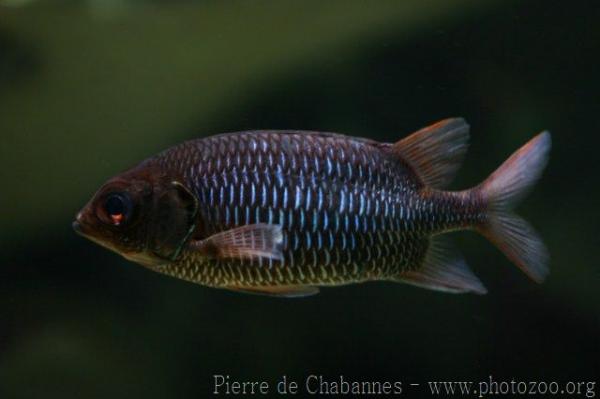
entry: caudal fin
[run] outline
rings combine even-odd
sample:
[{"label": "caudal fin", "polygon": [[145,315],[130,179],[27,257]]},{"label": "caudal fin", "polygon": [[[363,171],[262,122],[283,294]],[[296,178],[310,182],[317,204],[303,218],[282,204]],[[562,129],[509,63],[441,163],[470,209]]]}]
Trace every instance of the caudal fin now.
[{"label": "caudal fin", "polygon": [[549,133],[545,131],[536,136],[518,150],[509,158],[477,188],[481,193],[488,210],[487,221],[477,227],[477,230],[492,242],[514,263],[519,267],[531,278],[537,282],[542,282],[549,272],[548,265],[549,256],[546,248],[538,234],[526,221],[511,211],[523,197],[529,192],[541,175],[548,161],[549,151],[551,147],[551,138]]}]

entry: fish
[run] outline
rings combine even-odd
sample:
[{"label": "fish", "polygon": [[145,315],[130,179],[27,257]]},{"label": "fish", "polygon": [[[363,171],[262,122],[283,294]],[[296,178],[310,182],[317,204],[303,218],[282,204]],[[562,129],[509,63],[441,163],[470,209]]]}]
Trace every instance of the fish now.
[{"label": "fish", "polygon": [[470,127],[463,118],[448,118],[419,130],[395,143],[386,143],[334,133],[287,130],[260,130],[221,134],[184,142],[147,159],[110,179],[99,189],[77,215],[73,225],[76,232],[96,243],[154,271],[206,286],[247,293],[286,297],[301,297],[316,294],[323,287],[375,281],[400,282],[443,292],[485,294],[487,290],[449,239],[447,232],[470,230],[480,233],[535,282],[541,283],[548,274],[549,253],[538,233],[513,210],[539,179],[548,161],[551,144],[551,134],[544,130],[520,148],[479,185],[465,190],[447,190],[467,151]]}]

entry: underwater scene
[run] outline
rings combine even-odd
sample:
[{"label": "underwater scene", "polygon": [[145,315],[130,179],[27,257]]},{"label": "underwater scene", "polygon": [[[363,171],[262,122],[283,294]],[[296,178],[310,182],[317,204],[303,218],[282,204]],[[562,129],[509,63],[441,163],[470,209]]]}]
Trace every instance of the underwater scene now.
[{"label": "underwater scene", "polygon": [[7,398],[406,397],[597,397],[600,363],[599,157],[600,133],[600,4],[592,1],[330,1],[0,0],[0,170],[3,182],[0,217],[0,398]]}]

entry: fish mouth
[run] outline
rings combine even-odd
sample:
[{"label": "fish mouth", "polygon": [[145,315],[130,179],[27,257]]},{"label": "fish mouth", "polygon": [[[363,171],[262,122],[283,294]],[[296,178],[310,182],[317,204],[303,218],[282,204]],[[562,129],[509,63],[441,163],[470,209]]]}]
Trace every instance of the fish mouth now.
[{"label": "fish mouth", "polygon": [[83,216],[82,212],[79,212],[76,216],[75,220],[72,223],[72,227],[74,231],[78,234],[82,236],[87,237],[89,236],[86,232],[85,224],[83,220]]},{"label": "fish mouth", "polygon": [[[89,225],[86,225],[82,219],[81,214],[78,214],[76,218],[72,223],[72,227],[75,232],[79,235],[88,239],[101,245],[106,246],[102,241],[94,237],[94,236],[90,231]],[[108,248],[111,249],[113,248]]]},{"label": "fish mouth", "polygon": [[83,236],[84,234],[83,232],[81,223],[79,221],[75,220],[74,222],[73,220],[72,226],[73,230],[78,234]]}]

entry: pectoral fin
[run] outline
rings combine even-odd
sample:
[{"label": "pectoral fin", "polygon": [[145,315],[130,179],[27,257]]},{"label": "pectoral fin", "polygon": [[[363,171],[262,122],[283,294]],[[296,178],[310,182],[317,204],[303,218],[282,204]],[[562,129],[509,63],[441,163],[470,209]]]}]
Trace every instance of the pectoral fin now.
[{"label": "pectoral fin", "polygon": [[243,226],[228,230],[215,234],[203,240],[190,243],[190,249],[199,251],[206,257],[221,259],[255,259],[259,258],[283,261],[282,244],[283,238],[281,226],[277,225],[261,223]]},{"label": "pectoral fin", "polygon": [[319,293],[319,289],[313,286],[291,285],[284,285],[280,286],[268,286],[246,287],[239,287],[231,286],[226,288],[235,291],[245,293],[263,295],[280,297],[293,298],[311,296]]}]

